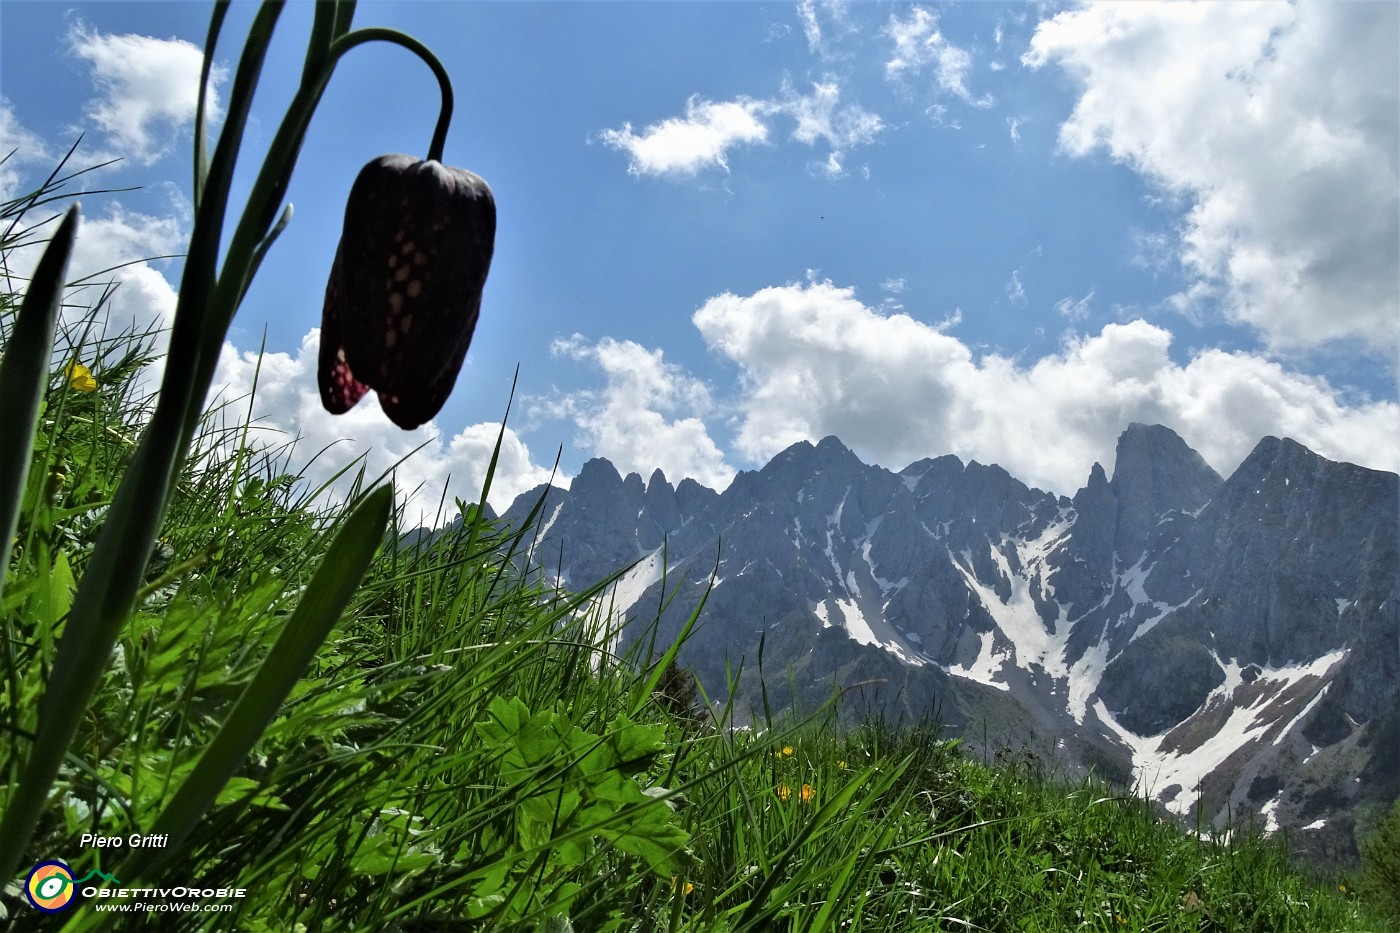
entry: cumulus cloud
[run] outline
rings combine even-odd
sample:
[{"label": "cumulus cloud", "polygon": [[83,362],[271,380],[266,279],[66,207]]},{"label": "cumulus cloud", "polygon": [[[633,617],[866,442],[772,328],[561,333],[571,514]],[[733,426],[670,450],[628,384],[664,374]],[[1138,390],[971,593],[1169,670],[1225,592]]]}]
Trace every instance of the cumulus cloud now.
[{"label": "cumulus cloud", "polygon": [[[189,234],[178,218],[146,214],[110,204],[104,215],[86,214],[80,222],[67,277],[70,286],[60,310],[60,334],[73,341],[83,340],[85,358],[96,341],[136,336],[155,353],[164,355],[178,294],[160,270],[160,258],[182,254]],[[46,222],[43,212],[53,206],[36,211],[32,228],[19,228],[27,244],[13,249],[5,256],[5,272],[13,284],[28,282],[57,223],[52,214]],[[141,373],[133,390],[139,396],[153,392],[163,371],[163,355]],[[24,189],[37,184],[27,172],[16,176]],[[66,356],[70,348],[64,346],[57,351]]]},{"label": "cumulus cloud", "polygon": [[[112,281],[117,284],[105,308],[109,327],[140,332],[168,327],[175,311],[177,293],[166,278],[152,263],[160,257],[183,255],[189,234],[175,217],[150,215],[130,210],[114,203],[103,217],[87,217],[81,223],[70,269],[69,282],[85,284],[90,292]],[[65,316],[69,318],[83,309],[65,308]]]},{"label": "cumulus cloud", "polygon": [[1175,238],[1175,257],[1192,281],[1173,301],[1184,312],[1217,308],[1229,318],[1255,328],[1272,350],[1306,349],[1338,338],[1359,339],[1391,352],[1400,336],[1400,171],[1400,78],[1394,65],[1400,10],[1395,4],[1139,4],[1099,4],[1058,14],[1040,23],[1022,62],[1035,69],[1055,64],[1078,83],[1082,93],[1060,131],[1060,146],[1073,156],[1103,150],[1189,205]]},{"label": "cumulus cloud", "polygon": [[[79,22],[71,28],[67,38],[72,53],[90,64],[98,94],[88,105],[85,115],[106,133],[119,152],[149,166],[170,151],[177,133],[192,126],[197,105],[203,50],[186,41],[129,34],[113,35],[98,34]],[[221,105],[216,90],[226,77],[226,69],[216,66],[211,73],[211,123],[221,119]]]},{"label": "cumulus cloud", "polygon": [[770,99],[737,98],[726,102],[707,101],[695,94],[687,100],[684,118],[669,118],[635,132],[631,123],[601,132],[600,138],[606,145],[629,154],[629,173],[684,178],[713,167],[728,171],[728,152],[740,146],[768,143],[771,118],[784,115],[795,122],[790,139],[812,147],[824,143],[830,150],[820,169],[833,177],[844,174],[843,160],[846,152],[854,146],[870,143],[885,126],[880,117],[855,104],[840,105],[840,81],[827,75],[806,96],[797,92],[789,79],[784,78],[779,95]]},{"label": "cumulus cloud", "polygon": [[[316,379],[319,329],[313,329],[303,337],[298,353],[265,353],[259,367],[258,354],[223,344],[210,404],[245,399],[257,383],[252,410],[256,425],[253,441],[273,448],[297,439],[291,467],[305,469],[304,477],[315,487],[356,458],[364,454],[366,476],[371,479],[392,467],[401,504],[405,502],[408,526],[437,524],[439,503],[445,495],[446,520],[454,519],[453,502],[456,497],[472,503],[478,499],[500,426],[499,422],[472,424],[451,437],[444,437],[433,422],[406,433],[394,425],[382,413],[373,392],[343,416],[332,416],[321,406]],[[526,444],[513,430],[506,428],[490,496],[491,507],[503,511],[517,495],[549,480],[550,470],[535,463]],[[231,413],[240,418],[247,409],[247,400],[229,406]],[[352,477],[345,477],[333,489],[333,495],[344,495]]]},{"label": "cumulus cloud", "polygon": [[1390,470],[1400,469],[1400,406],[1388,401],[1347,406],[1325,381],[1290,371],[1277,363],[1248,353],[1205,350],[1181,365],[1169,358],[1170,333],[1142,320],[1107,325],[1095,336],[1069,336],[1057,351],[1029,365],[995,353],[978,357],[959,340],[905,314],[884,315],[859,301],[852,290],[826,281],[766,288],[746,297],[727,293],[709,299],[692,318],[709,346],[735,363],[740,372],[738,453],[758,464],[796,441],[835,434],[866,458],[897,469],[916,459],[945,452],[1001,465],[1028,483],[1067,495],[1083,484],[1095,459],[1110,466],[1117,436],[1132,421],[1164,424],[1176,430],[1219,471],[1228,475],[1263,435],[1290,436],[1327,457]]},{"label": "cumulus cloud", "polygon": [[906,81],[931,69],[935,83],[942,92],[953,95],[976,107],[989,107],[994,102],[990,94],[975,99],[967,86],[967,79],[972,67],[972,56],[968,51],[951,43],[938,28],[938,13],[924,7],[913,7],[903,19],[897,14],[891,14],[884,31],[893,44],[891,56],[885,63],[886,77],[892,81]]},{"label": "cumulus cloud", "polygon": [[727,102],[711,102],[694,95],[687,100],[684,118],[670,118],[648,126],[638,135],[628,122],[619,130],[607,129],[600,134],[605,145],[627,152],[629,159],[629,173],[636,174],[690,176],[706,168],[728,169],[727,154],[734,146],[767,142],[768,130],[760,118],[767,106],[761,102],[745,98]]},{"label": "cumulus cloud", "polygon": [[644,478],[659,467],[673,483],[688,476],[712,488],[724,488],[735,474],[708,433],[703,417],[715,409],[707,386],[664,359],[662,351],[646,349],[634,342],[604,338],[592,344],[576,333],[569,338],[554,341],[550,350],[555,356],[594,363],[606,376],[606,388],[533,401],[533,413],[571,419],[580,430],[580,444],[609,459],[622,473],[639,472]]}]

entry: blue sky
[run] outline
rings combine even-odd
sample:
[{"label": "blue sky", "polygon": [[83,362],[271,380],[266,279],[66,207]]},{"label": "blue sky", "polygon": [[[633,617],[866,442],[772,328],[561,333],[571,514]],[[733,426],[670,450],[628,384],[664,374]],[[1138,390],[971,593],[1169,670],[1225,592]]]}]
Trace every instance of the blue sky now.
[{"label": "blue sky", "polygon": [[[1227,474],[1264,434],[1292,436],[1326,456],[1391,470],[1400,469],[1400,178],[1397,174],[1400,16],[1395,4],[912,5],[807,1],[800,3],[361,3],[354,23],[398,28],[427,42],[452,75],[458,101],[444,161],[482,175],[495,190],[500,227],[476,338],[455,392],[433,424],[405,434],[385,419],[372,395],[339,419],[320,410],[315,381],[316,328],[348,190],[361,165],[383,152],[425,153],[437,113],[437,88],[428,70],[398,47],[364,46],[342,60],[312,125],[288,196],[296,211],[236,318],[218,377],[226,398],[246,393],[264,330],[268,340],[256,404],[268,443],[300,435],[303,461],[330,442],[337,452],[310,467],[315,477],[361,452],[379,469],[426,441],[398,476],[430,508],[440,495],[475,497],[517,364],[521,374],[494,504],[545,479],[558,448],[565,478],[594,455],[646,476],[656,468],[718,488],[795,441],[836,434],[866,460],[893,468],[943,453],[1000,464],[1028,483],[1070,495],[1131,420],[1166,423]],[[5,3],[0,11],[0,148],[20,150],[0,172],[5,198],[35,184],[81,131],[80,164],[121,156],[94,181],[141,191],[88,198],[75,274],[182,250],[188,237],[191,119],[209,9],[194,3]],[[303,2],[283,13],[256,101],[239,177],[245,188],[298,78],[312,9]],[[107,313],[117,320],[169,321],[179,260],[127,265]],[[236,3],[216,52],[221,102],[255,7]]]}]

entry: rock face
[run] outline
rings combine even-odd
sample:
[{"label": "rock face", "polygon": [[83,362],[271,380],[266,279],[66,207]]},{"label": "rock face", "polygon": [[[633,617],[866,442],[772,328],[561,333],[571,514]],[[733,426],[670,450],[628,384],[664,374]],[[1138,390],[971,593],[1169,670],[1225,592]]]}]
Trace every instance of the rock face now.
[{"label": "rock face", "polygon": [[[911,718],[934,712],[971,742],[1029,744],[1069,772],[1087,769],[1134,784],[1186,819],[1216,821],[1256,814],[1266,825],[1289,827],[1294,848],[1345,861],[1354,854],[1353,817],[1400,794],[1400,558],[1396,550],[1400,482],[1394,474],[1328,461],[1289,439],[1265,438],[1227,480],[1167,427],[1132,424],[1119,439],[1111,479],[1098,463],[1072,499],[1029,488],[1000,468],[946,456],[919,461],[896,473],[863,463],[835,437],[795,444],[758,471],[740,473],[722,494],[685,479],[674,488],[661,472],[623,477],[605,460],[589,460],[568,490],[541,487],[520,497],[501,519],[517,525],[543,495],[531,560],[568,587],[582,588],[635,561],[610,596],[613,613],[633,621],[622,638],[633,641],[653,622],[664,645],[704,599],[701,620],[680,652],[712,699],[725,700],[732,681],[739,714],[761,715],[764,688],[771,708],[815,709],[839,691],[848,717],[874,709]],[[657,616],[663,590],[675,599]]]}]

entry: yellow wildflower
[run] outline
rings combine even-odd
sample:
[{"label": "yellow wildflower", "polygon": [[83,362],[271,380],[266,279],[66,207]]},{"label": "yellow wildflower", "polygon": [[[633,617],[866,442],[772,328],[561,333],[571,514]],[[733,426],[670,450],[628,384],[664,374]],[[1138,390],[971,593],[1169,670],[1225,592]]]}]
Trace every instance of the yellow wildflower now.
[{"label": "yellow wildflower", "polygon": [[786,801],[792,792],[786,783],[778,785],[777,790],[777,794],[781,800]]},{"label": "yellow wildflower", "polygon": [[82,364],[75,360],[68,365],[64,371],[69,381],[70,389],[81,392],[92,392],[96,390],[98,385],[90,370]]},{"label": "yellow wildflower", "polygon": [[846,770],[848,766],[846,761],[844,759],[838,761],[837,764],[838,768],[842,770]]},{"label": "yellow wildflower", "polygon": [[785,745],[782,749],[782,754],[786,756],[791,756],[795,753],[793,747],[789,745]]},{"label": "yellow wildflower", "polygon": [[810,803],[815,795],[815,789],[809,784],[803,783],[800,793],[800,798],[802,803]]}]

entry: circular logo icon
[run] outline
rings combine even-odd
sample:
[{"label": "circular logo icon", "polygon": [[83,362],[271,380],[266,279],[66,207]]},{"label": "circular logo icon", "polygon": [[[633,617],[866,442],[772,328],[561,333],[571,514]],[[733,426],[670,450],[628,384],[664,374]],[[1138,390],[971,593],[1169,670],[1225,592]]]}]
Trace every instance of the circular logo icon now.
[{"label": "circular logo icon", "polygon": [[63,861],[52,860],[39,863],[31,871],[26,879],[25,890],[26,897],[35,909],[49,913],[57,913],[67,909],[71,904],[75,895],[75,884],[71,869]]}]

